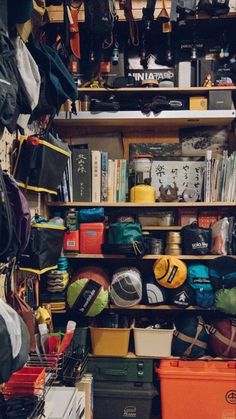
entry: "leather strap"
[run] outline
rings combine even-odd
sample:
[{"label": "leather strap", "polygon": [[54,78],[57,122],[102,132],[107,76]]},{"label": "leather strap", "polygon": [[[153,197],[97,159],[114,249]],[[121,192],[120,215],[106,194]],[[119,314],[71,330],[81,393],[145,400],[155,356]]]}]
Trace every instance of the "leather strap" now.
[{"label": "leather strap", "polygon": [[134,46],[138,46],[139,44],[139,34],[137,22],[134,19],[132,11],[132,0],[120,0],[120,6],[121,10],[124,10],[124,14],[129,26],[129,43],[133,45]]},{"label": "leather strap", "polygon": [[232,321],[231,335],[230,338],[228,338],[220,333],[216,328],[212,327],[209,328],[209,332],[215,336],[220,342],[224,343],[227,347],[223,354],[221,355],[226,356],[228,356],[231,349],[236,349],[236,339],[235,341],[236,335],[236,325],[234,321]]},{"label": "leather strap", "polygon": [[201,348],[206,349],[207,347],[207,343],[200,340],[198,338],[204,327],[204,323],[200,316],[198,322],[196,333],[194,337],[190,337],[180,332],[176,331],[175,330],[174,335],[182,340],[187,343],[190,343],[190,346],[184,351],[183,355],[185,356],[189,356],[191,353],[193,346],[195,345]]}]

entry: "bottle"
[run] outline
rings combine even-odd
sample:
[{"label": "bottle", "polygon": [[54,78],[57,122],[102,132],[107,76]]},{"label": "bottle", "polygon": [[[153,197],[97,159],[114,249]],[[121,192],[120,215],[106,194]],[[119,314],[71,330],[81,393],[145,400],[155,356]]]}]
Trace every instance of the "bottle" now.
[{"label": "bottle", "polygon": [[78,230],[78,212],[75,208],[71,208],[70,210],[66,212],[65,221],[66,228],[70,230],[68,231],[74,231]]},{"label": "bottle", "polygon": [[47,325],[46,323],[42,323],[38,325],[38,327],[40,335],[40,342],[43,354],[47,354],[48,352],[48,337],[49,337]]},{"label": "bottle", "polygon": [[60,353],[62,353],[66,351],[71,343],[71,342],[73,338],[76,325],[76,322],[72,321],[68,321],[67,325],[66,332],[62,340],[59,350]]}]

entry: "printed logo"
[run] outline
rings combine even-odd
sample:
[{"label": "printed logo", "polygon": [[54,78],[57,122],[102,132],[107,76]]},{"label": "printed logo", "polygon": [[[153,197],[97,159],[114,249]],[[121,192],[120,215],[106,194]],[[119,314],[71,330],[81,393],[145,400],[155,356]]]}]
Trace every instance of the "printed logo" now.
[{"label": "printed logo", "polygon": [[230,390],[226,393],[225,397],[226,401],[231,404],[236,404],[236,390]]},{"label": "printed logo", "polygon": [[122,417],[127,418],[136,418],[137,416],[136,406],[127,406],[124,408],[123,415]]}]

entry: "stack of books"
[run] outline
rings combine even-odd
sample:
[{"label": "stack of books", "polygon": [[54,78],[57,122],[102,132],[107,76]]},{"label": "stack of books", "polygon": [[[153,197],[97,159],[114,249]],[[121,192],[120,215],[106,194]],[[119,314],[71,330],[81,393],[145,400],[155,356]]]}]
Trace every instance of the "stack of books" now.
[{"label": "stack of books", "polygon": [[212,158],[212,154],[210,150],[208,150],[206,155],[204,172],[203,193],[205,202],[236,202],[236,152],[233,152],[229,157],[227,151],[224,151],[223,154]]},{"label": "stack of books", "polygon": [[127,160],[123,159],[110,159],[107,151],[92,150],[85,148],[77,148],[76,146],[72,148],[71,158],[68,161],[67,167],[63,177],[62,183],[59,189],[58,199],[67,202],[75,201],[80,202],[92,202],[96,203],[107,202],[126,202],[127,184]]}]

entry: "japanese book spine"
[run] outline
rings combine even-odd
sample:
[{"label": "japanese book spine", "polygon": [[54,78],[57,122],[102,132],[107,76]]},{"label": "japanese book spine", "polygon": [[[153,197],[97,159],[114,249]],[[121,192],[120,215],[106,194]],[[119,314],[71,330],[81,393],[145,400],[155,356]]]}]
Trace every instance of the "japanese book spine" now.
[{"label": "japanese book spine", "polygon": [[108,198],[108,152],[103,152],[102,150],[101,155],[101,202],[107,202]]},{"label": "japanese book spine", "polygon": [[73,148],[72,153],[72,167],[73,189],[73,200],[80,202],[91,202],[91,153],[89,149],[79,149]]},{"label": "japanese book spine", "polygon": [[92,202],[97,203],[101,202],[101,152],[97,150],[93,150],[91,151],[92,165]]},{"label": "japanese book spine", "polygon": [[117,173],[116,182],[115,189],[116,187],[116,202],[120,202],[120,198],[121,184],[121,159],[117,159],[116,162]]},{"label": "japanese book spine", "polygon": [[126,187],[127,175],[126,177],[127,171],[127,161],[124,159],[122,159],[121,164],[121,197],[120,201],[123,202],[127,201],[126,200]]},{"label": "japanese book spine", "polygon": [[206,153],[206,163],[205,182],[205,197],[204,201],[206,202],[210,202],[211,194],[211,168],[212,160],[211,162],[212,156],[212,152],[211,150],[207,150]]},{"label": "japanese book spine", "polygon": [[114,202],[114,160],[110,159],[108,159],[108,194],[107,201],[111,203]]}]

